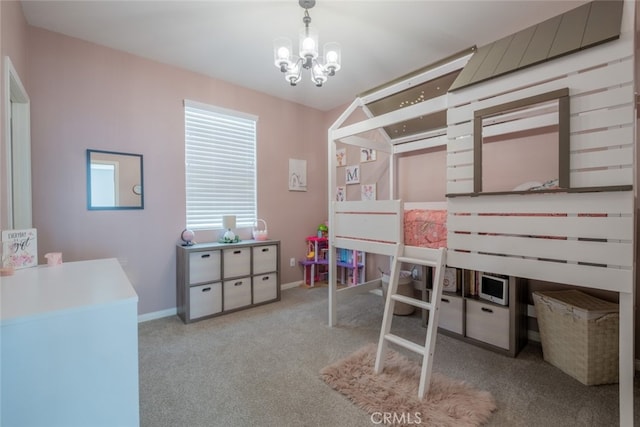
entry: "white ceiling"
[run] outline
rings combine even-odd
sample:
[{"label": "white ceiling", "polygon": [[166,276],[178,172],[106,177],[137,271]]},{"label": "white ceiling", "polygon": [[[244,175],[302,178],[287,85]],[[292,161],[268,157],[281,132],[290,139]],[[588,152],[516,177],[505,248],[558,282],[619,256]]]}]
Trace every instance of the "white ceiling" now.
[{"label": "white ceiling", "polygon": [[44,1],[22,0],[23,11],[29,24],[193,71],[325,111],[351,101],[360,93],[475,45],[481,46],[584,4],[584,0],[463,0],[381,1],[318,0],[316,6],[308,12],[320,36],[320,44],[336,40],[342,47],[342,69],[321,88],[314,87],[306,74],[299,86],[291,87],[273,64],[273,40],[280,35],[292,38],[295,50],[304,11],[295,0],[159,1],[149,0],[127,1]]}]

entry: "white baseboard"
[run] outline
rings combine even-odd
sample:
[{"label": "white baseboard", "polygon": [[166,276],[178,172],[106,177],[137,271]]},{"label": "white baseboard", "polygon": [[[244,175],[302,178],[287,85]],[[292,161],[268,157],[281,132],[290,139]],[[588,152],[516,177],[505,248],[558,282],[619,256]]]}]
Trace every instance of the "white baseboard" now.
[{"label": "white baseboard", "polygon": [[[177,308],[170,308],[167,309],[149,313],[146,313],[138,316],[138,321],[139,323],[171,316],[177,315]],[[299,286],[303,281],[298,281],[296,282],[292,282],[281,285],[281,290],[291,289]]]},{"label": "white baseboard", "polygon": [[377,295],[381,297],[383,297],[383,292],[381,288],[377,289],[373,289],[369,291],[371,293]]},{"label": "white baseboard", "polygon": [[177,308],[172,308],[159,311],[148,313],[143,314],[138,316],[138,321],[139,323],[157,319],[172,316],[177,314]]},{"label": "white baseboard", "polygon": [[539,343],[541,343],[541,340],[539,332],[530,330],[528,330],[527,333],[527,337],[529,341],[533,341]]},{"label": "white baseboard", "polygon": [[299,281],[291,282],[283,284],[281,284],[281,290],[283,290],[295,288],[301,285],[304,282],[301,280]]}]

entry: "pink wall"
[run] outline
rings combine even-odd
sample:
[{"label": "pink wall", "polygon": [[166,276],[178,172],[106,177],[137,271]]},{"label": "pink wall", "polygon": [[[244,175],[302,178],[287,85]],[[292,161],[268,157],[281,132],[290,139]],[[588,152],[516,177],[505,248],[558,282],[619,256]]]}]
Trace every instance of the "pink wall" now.
[{"label": "pink wall", "polygon": [[445,201],[447,164],[446,159],[446,147],[438,147],[431,149],[427,149],[401,156],[398,160],[398,197],[407,202],[440,202]]},{"label": "pink wall", "polygon": [[482,155],[482,191],[488,192],[495,191],[510,191],[522,184],[532,182],[542,183],[559,178],[558,137],[558,133],[553,131],[547,132],[546,130],[541,133],[529,133],[513,134],[513,138],[503,139],[483,144]]},{"label": "pink wall", "polygon": [[[154,62],[48,31],[29,27],[29,91],[32,102],[33,225],[38,229],[39,254],[61,250],[65,261],[112,257],[120,259],[140,298],[139,310],[141,314],[175,307],[175,246],[185,225],[184,128],[183,100],[188,99],[258,115],[258,216],[268,222],[269,237],[281,240],[281,279],[284,284],[302,279],[300,267],[289,268],[289,257],[302,257],[305,251],[304,236],[315,233],[315,227],[327,216],[326,177],[326,131],[324,113],[191,72]],[[86,206],[85,152],[88,148],[136,153],[144,155],[145,209],[137,211],[87,211]],[[307,159],[308,192],[288,192],[288,158]],[[216,233],[197,233],[196,240],[202,242],[216,240]],[[250,229],[240,233],[242,238],[249,238]]]},{"label": "pink wall", "polygon": [[28,37],[28,27],[25,19],[22,13],[22,8],[20,2],[11,0],[7,1],[2,0],[2,18],[1,22],[2,42],[2,54],[10,56],[14,66],[21,78],[23,84],[26,86],[28,80],[26,76],[28,55],[27,41]]}]

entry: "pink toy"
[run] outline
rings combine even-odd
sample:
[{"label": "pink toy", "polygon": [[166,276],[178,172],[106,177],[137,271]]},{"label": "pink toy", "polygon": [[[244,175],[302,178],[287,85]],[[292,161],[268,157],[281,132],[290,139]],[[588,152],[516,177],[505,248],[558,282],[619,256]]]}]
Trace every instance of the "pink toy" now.
[{"label": "pink toy", "polygon": [[55,253],[48,253],[43,256],[47,259],[47,265],[50,266],[61,265],[62,263],[62,253],[58,252],[53,252]]}]

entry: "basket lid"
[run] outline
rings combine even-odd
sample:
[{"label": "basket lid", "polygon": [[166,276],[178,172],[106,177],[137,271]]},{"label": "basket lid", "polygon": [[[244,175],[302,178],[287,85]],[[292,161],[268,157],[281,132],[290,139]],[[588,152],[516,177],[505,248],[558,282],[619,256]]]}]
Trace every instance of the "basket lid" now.
[{"label": "basket lid", "polygon": [[607,314],[619,312],[619,307],[617,303],[606,301],[590,295],[578,290],[560,290],[558,291],[537,291],[533,292],[534,300],[551,304],[552,308],[558,310],[565,310],[570,307],[574,315],[591,320],[601,317]]}]

